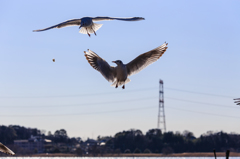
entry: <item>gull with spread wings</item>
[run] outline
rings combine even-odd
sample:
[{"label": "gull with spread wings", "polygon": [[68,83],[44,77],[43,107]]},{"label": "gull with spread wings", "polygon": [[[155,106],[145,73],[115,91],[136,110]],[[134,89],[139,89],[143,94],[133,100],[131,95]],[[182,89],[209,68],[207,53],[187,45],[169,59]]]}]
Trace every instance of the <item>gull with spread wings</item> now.
[{"label": "gull with spread wings", "polygon": [[113,82],[112,86],[115,86],[116,89],[119,86],[123,85],[122,87],[124,90],[126,82],[127,84],[131,80],[127,77],[129,76],[137,73],[146,67],[159,59],[164,53],[167,49],[167,45],[168,45],[165,41],[165,43],[158,47],[148,52],[142,54],[137,57],[133,60],[127,64],[123,64],[121,60],[112,61],[112,62],[117,64],[117,66],[115,67],[110,66],[107,62],[91,50],[88,50],[88,52],[84,51],[86,59],[92,67],[101,73],[105,78],[107,80],[110,82]]},{"label": "gull with spread wings", "polygon": [[0,142],[0,151],[4,153],[11,154],[9,155],[14,155],[16,154],[7,147]]},{"label": "gull with spread wings", "polygon": [[38,32],[48,30],[54,28],[61,28],[69,26],[79,26],[80,31],[79,32],[83,34],[88,34],[89,38],[90,36],[90,34],[94,33],[96,36],[96,32],[100,27],[101,29],[102,24],[95,23],[93,22],[108,20],[114,20],[131,21],[135,21],[144,20],[144,18],[140,17],[121,18],[110,17],[82,17],[84,18],[76,19],[71,19],[53,26],[46,28],[37,30],[33,30],[34,32]]},{"label": "gull with spread wings", "polygon": [[235,100],[234,98],[235,102],[233,103],[237,103],[235,104],[240,105],[240,98],[236,98]]}]

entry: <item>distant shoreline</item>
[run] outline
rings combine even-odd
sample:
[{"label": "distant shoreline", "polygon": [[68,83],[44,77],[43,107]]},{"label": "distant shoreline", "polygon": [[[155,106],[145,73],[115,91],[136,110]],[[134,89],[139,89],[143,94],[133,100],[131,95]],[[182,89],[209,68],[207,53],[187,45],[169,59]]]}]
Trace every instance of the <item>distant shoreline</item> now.
[{"label": "distant shoreline", "polygon": [[[210,152],[198,152],[194,153],[175,153],[166,155],[164,154],[151,153],[141,154],[131,154],[133,153],[125,154],[108,154],[98,155],[92,156],[94,155],[88,155],[78,156],[75,154],[66,154],[62,153],[46,154],[47,153],[42,154],[26,155],[27,158],[27,156],[30,157],[214,157],[214,154]],[[234,152],[230,152],[230,157],[240,157],[240,153]],[[225,157],[226,153],[224,152],[218,152],[216,153],[217,157]],[[16,156],[18,156],[17,154]]]}]

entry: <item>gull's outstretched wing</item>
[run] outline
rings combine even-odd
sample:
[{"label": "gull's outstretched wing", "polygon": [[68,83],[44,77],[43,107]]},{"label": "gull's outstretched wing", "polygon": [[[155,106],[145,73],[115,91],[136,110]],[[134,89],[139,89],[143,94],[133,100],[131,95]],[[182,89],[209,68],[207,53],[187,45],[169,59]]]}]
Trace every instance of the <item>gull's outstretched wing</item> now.
[{"label": "gull's outstretched wing", "polygon": [[84,51],[85,55],[86,58],[91,66],[102,74],[105,78],[107,80],[110,82],[113,82],[116,77],[116,75],[114,67],[112,67],[103,59],[97,55],[97,54],[90,50],[87,51],[89,52]]},{"label": "gull's outstretched wing", "polygon": [[11,154],[9,155],[14,155],[16,154],[7,147],[0,142],[0,151],[4,153]]},{"label": "gull's outstretched wing", "polygon": [[58,24],[47,28],[37,30],[33,30],[33,32],[36,32],[48,30],[54,28],[60,28],[70,26],[80,26],[81,22],[81,19],[70,19],[72,20],[68,20],[64,22]]},{"label": "gull's outstretched wing", "polygon": [[157,48],[150,51],[142,54],[137,57],[126,65],[128,72],[128,76],[132,75],[137,73],[146,67],[159,59],[164,53],[168,47],[166,46],[169,44],[165,42],[164,44],[158,47]]},{"label": "gull's outstretched wing", "polygon": [[145,19],[141,17],[137,17],[123,18],[109,17],[96,17],[94,18],[93,16],[92,21],[97,21],[112,20],[116,20],[131,21],[136,21],[143,20]]},{"label": "gull's outstretched wing", "polygon": [[234,98],[235,102],[233,103],[237,103],[235,104],[240,105],[240,98],[236,98],[235,100]]}]

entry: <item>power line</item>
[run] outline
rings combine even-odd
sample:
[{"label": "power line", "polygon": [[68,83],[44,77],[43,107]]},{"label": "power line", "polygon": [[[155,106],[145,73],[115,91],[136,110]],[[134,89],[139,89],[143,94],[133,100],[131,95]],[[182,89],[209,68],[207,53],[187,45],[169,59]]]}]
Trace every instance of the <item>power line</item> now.
[{"label": "power line", "polygon": [[[114,94],[118,94],[123,92],[121,91],[122,92],[117,91],[119,92],[108,92],[92,93],[87,94],[71,95],[67,95],[51,96],[11,96],[0,96],[0,98],[4,99],[21,98],[62,98],[77,97],[94,96],[99,95]],[[199,94],[208,96],[212,96],[228,98],[236,98],[234,97],[224,95],[214,94],[213,94],[201,92],[192,91],[179,89],[171,88],[167,87],[164,89],[175,91],[184,92],[194,94]],[[124,91],[125,93],[141,91],[144,91],[158,89],[155,87],[150,87],[148,88],[136,89],[132,90]]]},{"label": "power line", "polygon": [[239,109],[240,107],[238,106],[232,106],[222,105],[209,103],[203,102],[194,101],[181,99],[169,97],[165,97],[165,98],[174,100],[186,102],[191,103],[201,104],[204,105],[208,105],[222,107],[232,108]]},{"label": "power line", "polygon": [[[47,108],[52,107],[68,107],[72,106],[73,107],[82,106],[97,105],[107,104],[118,103],[133,102],[138,101],[142,101],[152,99],[157,99],[157,97],[148,97],[144,98],[138,98],[127,100],[121,100],[106,102],[100,102],[90,103],[74,104],[57,105],[52,105],[36,106],[32,107],[34,106],[8,106],[7,107],[14,108],[28,108],[26,109],[33,108],[38,108],[49,107]],[[0,107],[5,107],[7,106],[1,106]]]},{"label": "power line", "polygon": [[167,107],[169,108],[182,111],[190,112],[202,114],[210,115],[223,117],[234,118],[240,118],[239,116],[235,116],[223,115],[211,113],[202,112],[189,110],[179,108],[173,107]]},{"label": "power line", "polygon": [[85,113],[78,113],[62,114],[50,114],[34,115],[0,115],[0,119],[2,117],[49,117],[64,116],[72,116],[79,115],[77,116],[82,115],[91,115],[98,114],[113,113],[124,112],[129,111],[133,111],[140,110],[149,109],[156,108],[156,106],[152,106],[150,107],[141,107],[137,108],[125,109],[116,110],[106,111],[93,112]]},{"label": "power line", "polygon": [[[153,99],[157,99],[157,97],[146,97],[144,98],[138,98],[126,100],[119,100],[107,102],[100,102],[90,103],[74,104],[57,105],[51,105],[35,106],[30,105],[28,106],[0,106],[6,108],[6,107],[11,108],[25,108],[30,109],[28,108],[33,108],[54,107],[77,107],[81,106],[98,105],[107,104],[120,103],[133,102],[137,101],[141,101]],[[195,101],[189,100],[181,99],[170,97],[166,97],[164,98],[180,101],[190,103],[194,103],[198,104],[214,106],[221,107],[232,108],[239,109],[240,107],[238,106],[230,106],[217,104],[202,102]]]},{"label": "power line", "polygon": [[164,88],[170,90],[183,92],[195,94],[198,94],[210,96],[222,97],[227,98],[234,98],[234,97],[222,95],[217,94],[213,94],[200,92],[191,91],[178,89],[172,88]]},{"label": "power line", "polygon": [[[90,112],[86,113],[77,113],[61,114],[49,114],[33,115],[0,115],[0,119],[2,117],[50,117],[67,116],[73,116],[88,115],[103,114],[112,113],[116,113],[130,111],[135,111],[140,110],[151,109],[156,108],[156,106],[152,106],[150,107],[141,107],[137,108],[123,109],[107,111]],[[196,113],[201,114],[216,116],[222,117],[235,118],[240,118],[239,116],[220,115],[220,114],[209,113],[197,111],[188,110],[174,107],[168,106],[167,108],[183,111]]]},{"label": "power line", "polygon": [[[73,95],[67,95],[51,96],[11,96],[13,97],[9,96],[8,97],[6,96],[7,97],[1,96],[0,98],[10,98],[8,99],[17,98],[61,98],[76,97],[94,96],[98,95],[113,94],[118,94],[123,92],[121,91],[122,92],[117,91],[119,92],[108,92],[92,93],[87,94]],[[149,87],[151,88],[137,89],[132,90],[124,91],[126,93],[140,91],[145,91],[149,90],[156,89],[155,87]]]}]

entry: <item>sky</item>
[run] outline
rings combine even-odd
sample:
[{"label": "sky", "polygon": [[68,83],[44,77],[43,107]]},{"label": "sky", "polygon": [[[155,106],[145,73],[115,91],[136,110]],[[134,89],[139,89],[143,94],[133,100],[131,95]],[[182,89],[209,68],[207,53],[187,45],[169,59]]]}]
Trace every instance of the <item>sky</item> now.
[{"label": "sky", "polygon": [[[239,11],[240,1],[236,0],[209,0],[183,1],[173,0],[167,1],[157,0],[140,1],[136,0],[128,1],[123,0],[83,1],[74,0],[70,1],[56,0],[46,1],[48,0],[35,1],[1,0],[0,6],[0,125],[18,125],[31,128],[37,128],[43,131],[53,133],[57,130],[65,129],[69,137],[80,137],[84,140],[91,138],[96,139],[98,135],[103,136],[113,136],[118,132],[131,129],[140,129],[144,134],[150,129],[157,128],[159,97],[159,80],[162,79],[164,83],[164,102],[166,126],[167,131],[180,132],[187,130],[193,132],[196,137],[209,131],[223,131],[229,133],[240,133],[240,107],[234,103],[234,98],[240,98],[240,61],[240,9]],[[121,60],[126,64],[142,53],[149,51],[163,44],[166,40],[168,44],[168,49],[160,59],[137,74],[129,77],[132,81],[126,84],[124,91],[120,86],[117,90],[98,72],[91,67],[85,57],[83,51],[90,49],[108,62],[112,66],[116,65],[110,61]],[[33,32],[33,30],[46,28],[70,19],[86,17],[87,16],[94,17],[99,16],[122,17],[145,17],[143,21],[130,22],[120,21],[106,21],[96,22],[103,25],[97,32],[97,37],[93,33],[90,38],[84,34],[80,34],[77,26],[49,30],[42,32]]]}]

